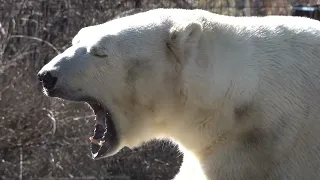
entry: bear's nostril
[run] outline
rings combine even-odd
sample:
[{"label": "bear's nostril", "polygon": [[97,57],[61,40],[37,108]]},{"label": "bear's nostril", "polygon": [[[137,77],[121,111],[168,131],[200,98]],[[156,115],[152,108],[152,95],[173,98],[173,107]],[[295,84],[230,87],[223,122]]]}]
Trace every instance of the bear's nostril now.
[{"label": "bear's nostril", "polygon": [[44,73],[39,73],[38,76],[39,81],[42,82],[43,86],[48,89],[51,90],[49,89],[53,89],[57,81],[57,77],[52,76],[50,72],[42,72]]}]

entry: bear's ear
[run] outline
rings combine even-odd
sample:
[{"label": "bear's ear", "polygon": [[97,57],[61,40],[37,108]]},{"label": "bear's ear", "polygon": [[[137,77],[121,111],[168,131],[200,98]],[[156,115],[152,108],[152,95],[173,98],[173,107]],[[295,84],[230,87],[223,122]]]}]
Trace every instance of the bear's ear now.
[{"label": "bear's ear", "polygon": [[178,61],[182,61],[184,59],[189,58],[185,56],[192,55],[193,53],[196,49],[199,43],[202,33],[202,25],[196,22],[189,22],[181,25],[175,26],[173,26],[170,30],[170,37],[168,42],[167,43],[168,48],[174,53],[178,60]]}]

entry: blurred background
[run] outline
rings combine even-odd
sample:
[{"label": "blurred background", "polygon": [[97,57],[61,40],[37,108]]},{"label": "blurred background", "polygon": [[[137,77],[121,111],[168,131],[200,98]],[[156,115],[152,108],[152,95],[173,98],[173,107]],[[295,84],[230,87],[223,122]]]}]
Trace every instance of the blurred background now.
[{"label": "blurred background", "polygon": [[94,127],[94,116],[90,109],[82,103],[73,103],[50,99],[44,96],[41,91],[41,86],[37,79],[36,74],[42,66],[69,46],[73,37],[82,27],[102,23],[112,19],[156,8],[180,8],[193,9],[198,8],[221,14],[237,16],[256,16],[279,15],[305,16],[319,20],[318,1],[314,0],[76,0],[0,0],[0,179],[40,179],[121,179],[140,180],[147,179],[166,180],[172,178],[177,172],[183,157],[177,150],[175,145],[164,141],[153,141],[144,145],[140,148],[132,149],[125,148],[115,156],[103,160],[93,161],[90,156],[88,137],[92,135]]}]

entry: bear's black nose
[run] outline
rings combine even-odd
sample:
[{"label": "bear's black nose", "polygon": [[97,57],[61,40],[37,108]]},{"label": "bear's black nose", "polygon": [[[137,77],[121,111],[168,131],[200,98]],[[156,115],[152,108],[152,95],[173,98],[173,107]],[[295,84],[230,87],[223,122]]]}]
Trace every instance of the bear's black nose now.
[{"label": "bear's black nose", "polygon": [[38,73],[38,77],[40,82],[42,82],[43,86],[47,89],[49,90],[53,89],[57,81],[57,77],[52,76],[50,72],[44,71],[45,72]]}]

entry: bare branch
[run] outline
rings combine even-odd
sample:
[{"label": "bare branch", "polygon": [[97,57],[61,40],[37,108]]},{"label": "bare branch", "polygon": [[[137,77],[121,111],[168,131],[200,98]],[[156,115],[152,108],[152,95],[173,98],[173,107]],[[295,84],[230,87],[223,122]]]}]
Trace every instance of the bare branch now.
[{"label": "bare branch", "polygon": [[11,35],[9,39],[14,38],[23,38],[30,39],[45,43],[46,44],[52,48],[57,54],[60,54],[61,53],[54,45],[47,41],[43,40],[40,38],[31,36],[19,35]]}]

